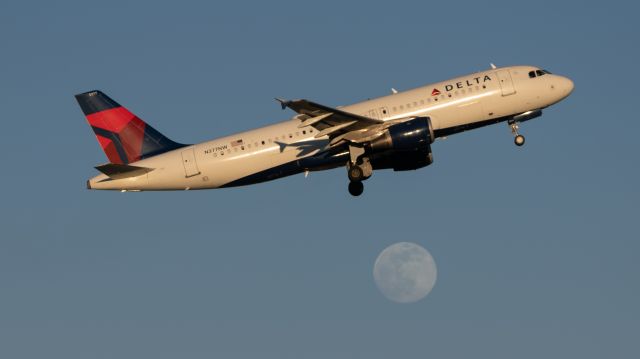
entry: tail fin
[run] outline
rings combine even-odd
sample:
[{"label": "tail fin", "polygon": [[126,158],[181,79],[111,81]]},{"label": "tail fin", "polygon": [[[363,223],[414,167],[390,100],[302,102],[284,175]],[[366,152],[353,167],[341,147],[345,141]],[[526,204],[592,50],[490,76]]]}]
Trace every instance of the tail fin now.
[{"label": "tail fin", "polygon": [[95,133],[98,141],[111,163],[120,164],[127,164],[185,146],[171,140],[160,133],[129,111],[100,91],[91,91],[74,96],[85,115],[89,124]]}]

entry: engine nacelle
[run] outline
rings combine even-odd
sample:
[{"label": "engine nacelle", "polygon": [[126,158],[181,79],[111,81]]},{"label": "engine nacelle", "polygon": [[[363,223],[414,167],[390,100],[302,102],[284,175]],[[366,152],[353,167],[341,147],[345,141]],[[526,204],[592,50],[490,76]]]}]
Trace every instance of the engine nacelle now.
[{"label": "engine nacelle", "polygon": [[368,149],[370,159],[374,169],[392,168],[397,171],[413,170],[430,165],[433,161],[432,152],[430,146],[434,139],[434,136],[430,121],[428,117],[420,117],[394,125],[388,128],[384,134],[371,142]]}]

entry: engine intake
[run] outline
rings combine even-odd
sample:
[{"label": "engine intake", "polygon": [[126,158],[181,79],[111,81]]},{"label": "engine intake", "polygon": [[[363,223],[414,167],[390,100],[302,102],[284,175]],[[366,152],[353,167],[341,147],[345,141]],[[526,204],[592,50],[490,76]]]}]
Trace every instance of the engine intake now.
[{"label": "engine intake", "polygon": [[429,117],[419,117],[414,119],[394,125],[388,128],[384,134],[371,142],[369,147],[370,157],[374,169],[392,168],[396,171],[414,170],[423,167],[427,166],[433,162],[432,152],[430,146],[434,139],[433,131]]}]

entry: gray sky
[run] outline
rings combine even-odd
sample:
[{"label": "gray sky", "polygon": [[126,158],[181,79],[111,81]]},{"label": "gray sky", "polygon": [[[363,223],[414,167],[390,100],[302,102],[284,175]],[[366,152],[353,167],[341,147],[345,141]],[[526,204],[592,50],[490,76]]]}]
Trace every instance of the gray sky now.
[{"label": "gray sky", "polygon": [[[444,358],[637,357],[639,332],[638,187],[640,177],[637,154],[638,6],[625,1],[570,3],[558,2],[348,2],[172,2],[41,2],[3,1],[0,5],[0,111],[2,125],[0,195],[0,357],[7,358],[327,358]],[[488,68],[491,61],[499,65],[532,64],[572,78],[577,86],[572,96],[521,127],[528,144],[517,149],[506,125],[502,124],[458,135],[434,144],[434,165],[409,173],[375,172],[361,198],[348,196],[344,169],[301,175],[251,187],[207,191],[126,194],[84,190],[85,180],[106,160],[72,95],[99,88],[175,141],[196,142],[284,120],[293,113],[281,110],[272,97],[308,98],[334,107],[389,93],[391,86],[401,90]],[[399,241],[413,241],[428,249],[438,264],[438,282],[428,298],[405,306],[388,301],[377,289],[371,274],[375,258],[386,246]]]}]

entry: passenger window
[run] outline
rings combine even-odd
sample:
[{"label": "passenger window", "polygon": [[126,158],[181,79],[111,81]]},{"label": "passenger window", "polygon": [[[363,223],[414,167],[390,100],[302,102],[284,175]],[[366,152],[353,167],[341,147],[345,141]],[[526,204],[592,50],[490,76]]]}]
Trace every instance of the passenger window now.
[{"label": "passenger window", "polygon": [[303,130],[302,133],[304,136],[306,134],[306,130]]}]

